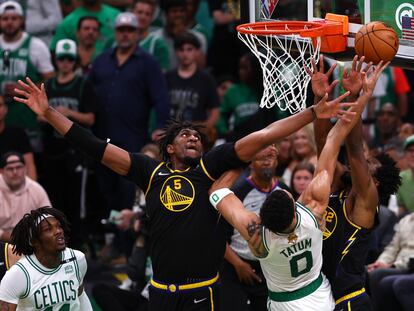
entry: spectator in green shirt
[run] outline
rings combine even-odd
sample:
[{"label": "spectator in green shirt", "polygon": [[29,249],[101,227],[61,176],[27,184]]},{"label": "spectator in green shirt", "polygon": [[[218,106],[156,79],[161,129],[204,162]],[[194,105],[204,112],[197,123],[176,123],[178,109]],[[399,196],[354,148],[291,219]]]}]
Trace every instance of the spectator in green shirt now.
[{"label": "spectator in green shirt", "polygon": [[140,47],[153,56],[154,56],[159,63],[162,70],[165,71],[170,68],[169,52],[169,48],[167,44],[163,38],[159,36],[155,36],[150,30],[150,27],[153,20],[157,5],[156,0],[137,0],[134,6],[132,11],[135,15],[137,17],[138,23],[139,43]]},{"label": "spectator in green shirt", "polygon": [[95,46],[98,54],[106,48],[111,46],[114,41],[114,26],[116,17],[120,11],[107,5],[103,4],[101,0],[81,0],[81,6],[76,9],[70,14],[64,18],[62,22],[58,26],[50,45],[51,52],[53,52],[58,41],[62,39],[70,39],[76,41],[76,35],[79,19],[85,16],[93,16],[97,18],[101,25],[100,32],[100,36],[97,41]]}]

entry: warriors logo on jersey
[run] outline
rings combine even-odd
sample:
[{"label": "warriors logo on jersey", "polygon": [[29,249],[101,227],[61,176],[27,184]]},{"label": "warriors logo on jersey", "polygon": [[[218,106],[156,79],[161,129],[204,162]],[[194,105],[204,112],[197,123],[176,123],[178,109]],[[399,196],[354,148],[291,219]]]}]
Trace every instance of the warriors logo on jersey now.
[{"label": "warriors logo on jersey", "polygon": [[160,192],[160,200],[165,208],[171,211],[176,212],[181,212],[187,209],[192,203],[194,199],[195,194],[194,187],[190,180],[185,177],[178,175],[173,175],[165,180],[165,181]]},{"label": "warriors logo on jersey", "polygon": [[325,215],[326,227],[324,232],[323,233],[323,240],[325,240],[329,238],[335,231],[335,228],[336,230],[338,220],[336,212],[335,213],[334,209],[329,206],[328,205]]}]

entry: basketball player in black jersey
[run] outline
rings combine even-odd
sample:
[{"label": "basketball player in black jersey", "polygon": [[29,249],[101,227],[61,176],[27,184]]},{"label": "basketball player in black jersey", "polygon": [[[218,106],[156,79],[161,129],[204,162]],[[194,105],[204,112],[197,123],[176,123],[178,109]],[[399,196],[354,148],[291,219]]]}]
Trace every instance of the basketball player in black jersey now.
[{"label": "basketball player in black jersey", "polygon": [[149,229],[150,255],[152,260],[153,274],[150,290],[150,310],[218,310],[216,282],[218,278],[217,272],[225,250],[225,239],[224,226],[219,215],[209,204],[208,191],[214,180],[227,170],[243,166],[248,161],[262,148],[294,132],[317,117],[329,117],[338,113],[347,119],[347,113],[338,108],[353,106],[354,104],[341,104],[344,95],[328,103],[326,96],[316,105],[300,113],[272,124],[239,140],[235,143],[221,145],[203,154],[203,136],[200,131],[200,126],[185,122],[172,122],[159,142],[164,162],[154,160],[142,154],[131,154],[126,151],[93,136],[49,106],[43,84],[39,89],[29,78],[26,83],[19,81],[21,90],[15,89],[20,96],[15,99],[27,105],[37,114],[45,119],[59,132],[88,154],[117,173],[130,179],[145,191]]},{"label": "basketball player in black jersey", "polygon": [[[399,171],[392,159],[384,154],[368,158],[364,156],[362,136],[362,122],[360,119],[348,136],[345,143],[350,172],[338,163],[336,173],[337,177],[333,184],[329,204],[326,215],[326,229],[324,233],[323,258],[323,271],[330,281],[336,304],[335,310],[372,310],[369,298],[365,291],[365,263],[368,251],[370,234],[376,224],[376,220],[380,199],[396,192],[400,184]],[[342,80],[342,87],[351,93],[349,100],[351,101],[358,97],[362,87],[363,64],[364,58],[354,57],[351,71],[345,71]],[[338,82],[337,79],[329,84],[329,78],[337,64],[334,64],[325,75],[322,57],[319,71],[314,64],[314,71],[312,75],[312,87],[316,100],[326,93],[330,93]],[[314,120],[314,126],[318,152],[323,148],[328,132],[332,126],[329,120]],[[349,185],[340,182],[340,178],[350,174],[351,181]],[[371,64],[364,69],[368,70]]]}]

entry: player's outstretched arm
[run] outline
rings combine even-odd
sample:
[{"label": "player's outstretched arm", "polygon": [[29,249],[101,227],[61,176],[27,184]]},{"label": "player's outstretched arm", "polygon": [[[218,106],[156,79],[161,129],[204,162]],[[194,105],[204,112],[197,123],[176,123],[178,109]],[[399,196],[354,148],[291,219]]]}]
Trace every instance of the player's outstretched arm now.
[{"label": "player's outstretched arm", "polygon": [[[346,139],[346,148],[348,161],[350,168],[352,187],[348,200],[352,201],[350,205],[352,208],[350,215],[351,220],[358,225],[370,229],[373,225],[378,203],[378,195],[377,188],[369,170],[368,164],[364,154],[362,136],[362,122],[360,118]],[[353,83],[349,83],[349,85],[360,85],[359,89],[364,88],[364,92],[373,92],[376,83],[379,77],[386,66],[377,66],[369,77],[365,77],[358,66],[355,71],[353,66],[351,73],[357,74],[361,71],[361,82],[354,81]],[[359,90],[356,87],[355,91]]]},{"label": "player's outstretched arm", "polygon": [[86,153],[95,159],[100,161],[114,171],[122,175],[126,175],[130,167],[130,160],[128,152],[122,149],[98,139],[77,125],[57,111],[49,106],[43,82],[40,88],[31,81],[30,78],[26,78],[26,83],[20,80],[17,82],[21,88],[14,91],[19,95],[14,97],[15,100],[28,106],[33,112],[42,117],[60,133],[75,144]]},{"label": "player's outstretched arm", "polygon": [[315,116],[318,118],[330,118],[336,116],[346,120],[351,113],[341,109],[351,107],[355,103],[342,103],[342,100],[348,96],[348,92],[329,102],[327,94],[315,105],[299,113],[275,122],[263,129],[252,133],[241,139],[235,143],[235,149],[238,156],[242,161],[250,161],[255,154],[260,150],[284,137],[288,136],[314,120]]},{"label": "player's outstretched arm", "polygon": [[314,212],[318,219],[322,219],[328,203],[330,190],[338,154],[341,145],[352,129],[360,119],[361,114],[369,100],[371,96],[376,83],[381,73],[388,64],[384,65],[382,61],[368,77],[363,72],[363,93],[358,99],[355,105],[349,109],[356,114],[350,122],[339,120],[331,130],[328,135],[326,143],[319,157],[314,177],[308,188],[304,191],[299,200],[310,207]]},{"label": "player's outstretched arm", "polygon": [[238,230],[244,239],[249,242],[249,246],[256,257],[264,257],[267,253],[263,244],[261,241],[260,236],[261,232],[260,219],[256,214],[245,209],[243,203],[228,189],[234,182],[240,174],[240,170],[230,170],[225,173],[217,180],[213,184],[210,189],[210,202],[233,227]]},{"label": "player's outstretched arm", "polygon": [[[312,58],[311,62],[313,70],[312,71],[306,67],[306,71],[311,78],[311,85],[314,96],[315,104],[321,100],[326,93],[331,94],[335,87],[339,81],[335,79],[332,83],[328,83],[330,78],[338,63],[333,64],[325,74],[325,69],[324,56],[321,54],[319,62],[319,69],[316,65],[315,61]],[[313,121],[314,129],[314,133],[318,156],[319,156],[326,141],[326,138],[329,132],[333,125],[329,119],[316,119]]]}]

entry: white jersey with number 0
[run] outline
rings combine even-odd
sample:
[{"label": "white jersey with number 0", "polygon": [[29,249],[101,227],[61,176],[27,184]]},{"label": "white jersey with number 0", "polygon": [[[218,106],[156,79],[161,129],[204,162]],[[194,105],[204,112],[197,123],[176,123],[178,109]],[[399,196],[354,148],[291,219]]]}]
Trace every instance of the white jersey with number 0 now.
[{"label": "white jersey with number 0", "polygon": [[316,219],[310,210],[297,202],[296,209],[297,224],[294,230],[291,234],[276,234],[265,228],[263,234],[263,241],[265,246],[268,251],[268,257],[259,259],[267,282],[269,290],[276,292],[290,292],[301,288],[307,285],[316,279],[320,274],[322,263],[322,231],[320,230]]},{"label": "white jersey with number 0", "polygon": [[62,260],[60,265],[54,269],[49,269],[45,267],[39,262],[34,254],[29,256],[24,256],[15,264],[10,269],[5,275],[1,282],[0,289],[0,300],[2,300],[17,305],[17,310],[71,311],[74,310],[80,310],[79,289],[87,270],[87,265],[85,257],[83,253],[79,251],[66,248],[62,253]]},{"label": "white jersey with number 0", "polygon": [[[296,211],[297,223],[293,232],[289,234],[277,234],[273,233],[267,229],[263,228],[263,241],[265,246],[268,251],[268,257],[259,259],[266,279],[269,290],[283,296],[284,300],[276,300],[270,295],[268,301],[268,311],[332,311],[335,306],[329,282],[321,272],[322,262],[322,232],[319,228],[317,221],[311,211],[296,201]],[[312,287],[321,282],[317,288]]]}]

